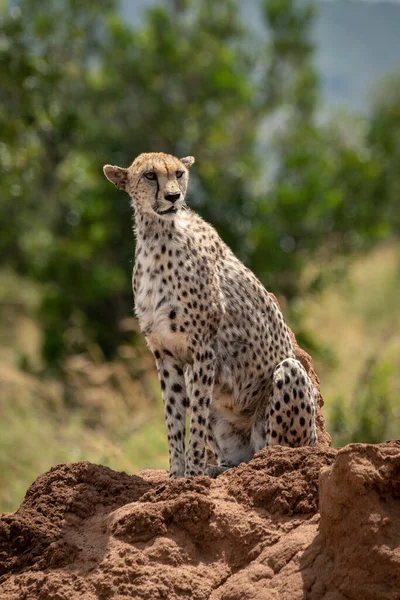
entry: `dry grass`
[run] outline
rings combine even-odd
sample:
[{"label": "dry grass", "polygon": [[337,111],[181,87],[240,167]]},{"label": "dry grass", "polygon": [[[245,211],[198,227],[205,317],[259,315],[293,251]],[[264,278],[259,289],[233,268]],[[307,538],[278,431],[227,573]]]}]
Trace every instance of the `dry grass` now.
[{"label": "dry grass", "polygon": [[[167,468],[168,460],[162,405],[152,357],[142,342],[136,346],[121,346],[115,361],[106,363],[98,347],[89,346],[84,354],[70,357],[63,366],[62,379],[45,375],[40,355],[41,337],[40,327],[33,318],[40,296],[39,288],[19,278],[9,272],[2,272],[0,276],[0,323],[0,511],[13,511],[22,500],[28,486],[38,475],[57,463],[83,460],[87,460],[130,472],[135,472],[149,466],[156,468]],[[136,326],[134,319],[128,319],[120,325],[126,330]]]}]

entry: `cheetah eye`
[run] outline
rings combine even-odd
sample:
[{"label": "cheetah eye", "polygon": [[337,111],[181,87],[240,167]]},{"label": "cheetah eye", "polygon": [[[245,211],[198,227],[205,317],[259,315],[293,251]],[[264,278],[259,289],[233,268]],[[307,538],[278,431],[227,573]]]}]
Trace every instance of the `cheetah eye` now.
[{"label": "cheetah eye", "polygon": [[179,179],[183,176],[184,172],[185,171],[177,171],[176,173],[176,177]]},{"label": "cheetah eye", "polygon": [[144,174],[145,178],[151,181],[155,181],[157,178],[157,176],[155,172],[154,172],[151,171]]}]

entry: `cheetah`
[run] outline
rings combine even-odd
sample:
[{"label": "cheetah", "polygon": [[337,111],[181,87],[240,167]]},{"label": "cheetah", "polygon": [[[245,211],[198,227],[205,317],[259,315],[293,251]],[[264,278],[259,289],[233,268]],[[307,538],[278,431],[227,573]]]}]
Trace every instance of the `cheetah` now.
[{"label": "cheetah", "polygon": [[[254,274],[246,268],[221,239],[213,227],[186,206],[186,197],[190,168],[196,160],[190,156],[180,159],[164,153],[143,153],[136,158],[128,169],[105,164],[103,173],[112,183],[129,194],[134,214],[135,260],[132,281],[136,314],[140,327],[154,356],[162,392],[168,441],[171,478],[205,475],[214,476],[243,462],[247,462],[263,447],[277,444],[295,447],[316,444],[316,390],[304,368],[296,358],[287,326],[277,305]],[[216,465],[207,465],[206,445],[216,458]],[[189,411],[190,435],[185,444],[186,412]]]}]

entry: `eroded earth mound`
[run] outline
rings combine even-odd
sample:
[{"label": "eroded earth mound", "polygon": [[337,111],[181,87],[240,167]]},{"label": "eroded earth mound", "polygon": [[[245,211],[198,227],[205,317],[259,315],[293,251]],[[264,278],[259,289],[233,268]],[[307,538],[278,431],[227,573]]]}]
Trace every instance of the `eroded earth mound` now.
[{"label": "eroded earth mound", "polygon": [[339,451],[323,447],[295,449],[281,447],[265,448],[249,463],[227,472],[214,481],[206,477],[169,481],[165,471],[144,471],[138,477],[115,472],[108,468],[84,462],[58,466],[41,476],[29,489],[22,505],[17,512],[0,518],[0,596],[2,600],[133,599],[255,600],[338,599],[393,600],[400,598],[400,442],[375,445],[352,444]]}]

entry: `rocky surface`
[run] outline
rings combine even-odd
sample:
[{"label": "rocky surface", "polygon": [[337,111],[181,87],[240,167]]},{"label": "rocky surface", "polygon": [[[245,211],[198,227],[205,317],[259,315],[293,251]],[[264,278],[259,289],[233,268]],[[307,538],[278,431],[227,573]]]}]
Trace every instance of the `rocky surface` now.
[{"label": "rocky surface", "polygon": [[6,600],[59,600],[80,599],[97,600],[130,598],[159,599],[192,598],[196,600],[294,600],[298,599],[327,600],[397,600],[400,596],[400,442],[377,445],[352,444],[339,451],[327,448],[264,448],[250,463],[231,470],[212,481],[206,477],[169,481],[165,471],[143,471],[140,476],[131,476],[85,462],[57,466],[40,477],[29,489],[22,505],[16,513],[0,518],[0,598]]}]

